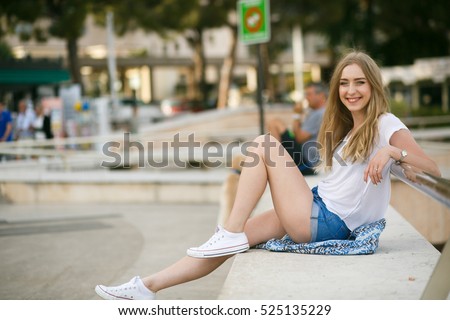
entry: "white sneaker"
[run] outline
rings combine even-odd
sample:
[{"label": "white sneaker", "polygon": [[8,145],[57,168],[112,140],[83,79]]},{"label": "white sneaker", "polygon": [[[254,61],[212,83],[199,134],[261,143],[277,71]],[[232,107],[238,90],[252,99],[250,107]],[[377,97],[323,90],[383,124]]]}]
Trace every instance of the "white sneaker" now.
[{"label": "white sneaker", "polygon": [[98,295],[104,299],[109,300],[156,300],[156,294],[147,288],[143,283],[139,276],[136,276],[127,283],[118,286],[112,287],[107,287],[102,285],[98,285],[95,287],[95,291]]},{"label": "white sneaker", "polygon": [[249,245],[248,240],[244,232],[240,233],[233,233],[229,232],[222,227],[218,226],[215,233],[207,242],[202,245],[198,247],[191,248],[187,250],[187,255],[192,257],[199,258],[209,258],[230,255],[236,254],[245,251],[249,249]]}]

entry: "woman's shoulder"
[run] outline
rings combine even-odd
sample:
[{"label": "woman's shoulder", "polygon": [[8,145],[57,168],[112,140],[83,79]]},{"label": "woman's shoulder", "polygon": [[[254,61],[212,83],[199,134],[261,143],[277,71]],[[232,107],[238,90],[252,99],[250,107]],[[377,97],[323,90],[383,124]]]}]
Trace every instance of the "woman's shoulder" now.
[{"label": "woman's shoulder", "polygon": [[407,126],[397,117],[391,113],[386,113],[381,115],[380,115],[378,123],[379,129],[379,133],[382,141],[389,142],[391,137],[395,132],[399,130],[404,129],[408,130]]},{"label": "woman's shoulder", "polygon": [[380,120],[383,119],[399,119],[398,117],[393,114],[389,112],[385,112],[385,113],[380,114],[379,118]]},{"label": "woman's shoulder", "polygon": [[404,125],[400,119],[398,117],[391,113],[384,113],[380,115],[378,119],[379,120],[379,124],[380,126],[385,125],[395,125],[402,124]]}]

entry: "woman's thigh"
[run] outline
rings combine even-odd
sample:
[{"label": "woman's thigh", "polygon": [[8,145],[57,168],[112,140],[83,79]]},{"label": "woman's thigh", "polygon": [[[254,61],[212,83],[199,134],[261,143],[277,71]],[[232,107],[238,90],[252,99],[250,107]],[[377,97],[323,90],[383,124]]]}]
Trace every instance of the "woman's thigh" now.
[{"label": "woman's thigh", "polygon": [[296,242],[308,242],[311,236],[310,231],[310,221],[313,196],[311,191],[305,179],[289,154],[276,139],[264,137],[266,144],[263,151],[263,158],[266,163],[267,174],[275,211],[281,223],[287,234]]}]

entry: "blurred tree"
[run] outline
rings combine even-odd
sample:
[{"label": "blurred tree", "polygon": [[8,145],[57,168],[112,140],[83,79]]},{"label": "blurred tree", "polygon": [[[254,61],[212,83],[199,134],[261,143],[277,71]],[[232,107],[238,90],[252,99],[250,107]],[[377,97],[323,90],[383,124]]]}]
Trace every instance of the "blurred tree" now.
[{"label": "blurred tree", "polygon": [[[354,47],[363,49],[385,65],[409,64],[419,57],[447,56],[450,52],[450,20],[447,16],[450,11],[450,2],[446,0],[435,0],[431,6],[427,0],[413,0],[406,2],[383,0],[342,0],[336,1],[294,0],[277,0],[271,2],[272,37],[265,55],[265,68],[267,73],[270,58],[276,56],[291,45],[292,39],[290,35],[294,25],[300,24],[304,33],[315,32],[322,34],[328,39],[329,51],[333,66],[337,56],[346,48]],[[0,39],[7,33],[15,33],[25,41],[33,38],[43,42],[52,35],[66,40],[69,66],[74,82],[81,83],[77,55],[77,41],[84,31],[85,17],[91,12],[102,12],[106,8],[112,8],[115,13],[116,30],[119,34],[138,29],[157,32],[167,37],[173,31],[183,34],[194,51],[194,63],[197,98],[206,102],[209,90],[205,78],[204,34],[206,30],[227,25],[232,28],[233,40],[221,71],[220,92],[228,92],[229,85],[236,47],[235,26],[229,19],[230,13],[235,12],[236,0],[138,0],[130,1],[108,0],[17,0],[11,1],[1,0],[0,5]],[[37,23],[41,19],[49,23]]]},{"label": "blurred tree", "polygon": [[[132,1],[110,0],[101,0],[93,3],[92,12],[96,23],[106,28],[107,21],[106,23],[108,13],[113,13],[114,31],[118,36],[124,36],[129,32],[133,32],[139,30],[159,32],[163,36],[169,27],[169,23],[165,28],[166,13],[163,1],[157,0],[138,0]],[[133,90],[133,96],[135,97],[136,92]],[[144,55],[147,55],[146,50]]]},{"label": "blurred tree", "polygon": [[425,0],[416,0],[405,2],[382,0],[377,0],[374,8],[376,16],[375,25],[377,38],[373,38],[377,45],[376,56],[386,65],[412,64],[415,59],[427,57],[446,56],[450,55],[450,1],[446,0],[435,0],[431,3]]},{"label": "blurred tree", "polygon": [[14,57],[13,56],[11,49],[8,44],[3,41],[0,41],[0,60],[8,60]]},{"label": "blurred tree", "polygon": [[70,73],[72,78],[72,82],[82,85],[78,55],[78,39],[83,35],[86,18],[89,12],[90,1],[82,0],[44,0],[44,17],[50,18],[50,25],[48,29],[49,34],[56,37],[64,39],[66,42],[67,57]]},{"label": "blurred tree", "polygon": [[340,54],[348,48],[356,48],[365,50],[384,65],[411,64],[417,58],[422,57],[445,56],[450,53],[450,20],[447,15],[450,10],[450,2],[446,0],[435,0],[432,6],[427,0],[413,0],[405,2],[386,0],[346,0],[321,2],[308,0],[297,1],[280,0],[271,2],[273,7],[286,14],[282,14],[279,25],[283,27],[298,21],[302,26],[305,32],[313,31],[324,35],[328,40],[332,66]]},{"label": "blurred tree", "polygon": [[[272,11],[276,21],[273,24],[273,33],[277,35],[271,43],[271,49],[273,49],[273,41],[276,41],[275,48],[276,53],[281,51],[290,46],[292,41],[290,34],[294,25],[300,25],[305,36],[311,32],[320,34],[326,37],[328,44],[328,50],[331,60],[331,65],[334,65],[338,55],[345,49],[351,47],[364,48],[370,52],[374,44],[373,39],[374,29],[373,2],[376,0],[351,0],[329,1],[299,0],[301,1],[280,0],[272,1]],[[287,34],[290,36],[279,37],[278,34]]]},{"label": "blurred tree", "polygon": [[[206,30],[221,27],[229,24],[229,12],[236,9],[236,1],[230,0],[186,0],[182,2],[190,3],[190,11],[181,11],[175,12],[175,18],[178,23],[177,30],[184,30],[184,34],[189,44],[194,52],[194,74],[197,87],[196,94],[196,98],[206,104],[208,103],[209,89],[206,82],[205,71],[206,61],[204,51],[204,36]],[[180,1],[167,0],[172,8],[178,8]],[[232,43],[231,50],[235,50]],[[220,41],[218,38],[213,41]],[[230,56],[234,56],[233,52]]]},{"label": "blurred tree", "polygon": [[217,105],[215,106],[219,109],[224,109],[228,104],[229,91],[231,87],[234,67],[236,62],[236,50],[238,42],[237,30],[237,26],[236,22],[231,21],[228,26],[229,26],[231,33],[231,42],[229,50],[227,55],[224,60],[220,73],[220,78],[218,90]]},{"label": "blurred tree", "polygon": [[39,17],[43,12],[42,3],[35,3],[23,0],[11,1],[4,1],[0,1],[0,38],[2,38],[8,34],[15,33],[21,40],[28,41],[33,35],[34,24]]},{"label": "blurred tree", "polygon": [[276,59],[279,54],[292,47],[292,31],[296,26],[300,26],[304,34],[316,30],[315,22],[320,11],[326,11],[328,4],[312,0],[301,0],[297,1],[285,0],[278,0],[276,1],[271,1],[271,22],[272,34],[270,42],[261,46],[261,51],[263,63],[264,77],[264,82],[266,94],[269,100],[273,100],[275,96],[275,88],[269,70],[270,63],[271,59]]},{"label": "blurred tree", "polygon": [[[171,16],[167,9],[165,1],[161,0],[137,0],[133,1],[111,0],[103,0],[93,2],[92,12],[97,23],[103,26],[106,26],[106,14],[109,10],[114,13],[114,26],[116,34],[123,37],[128,32],[132,32],[137,30],[154,31],[164,35],[171,28],[173,28],[172,23],[173,24]],[[183,2],[179,6],[184,7]]]},{"label": "blurred tree", "polygon": [[[195,90],[194,88],[195,96],[190,98],[200,99],[206,105],[210,88],[206,83],[205,72],[206,63],[204,51],[205,31],[209,29],[230,25],[228,17],[230,11],[235,9],[236,5],[236,0],[186,0],[182,1],[170,0],[137,0],[130,2],[111,0],[109,9],[115,11],[115,25],[116,31],[120,36],[127,32],[139,29],[156,32],[165,37],[169,37],[173,31],[183,35],[194,52],[193,60],[194,64]],[[97,14],[97,21],[102,22],[104,14]]]},{"label": "blurred tree", "polygon": [[237,22],[236,1],[228,0],[222,6],[226,13],[227,18],[224,24],[230,29],[231,41],[229,49],[227,54],[223,62],[220,72],[220,79],[218,89],[217,99],[217,103],[216,107],[219,109],[223,109],[228,105],[228,101],[229,93],[231,87],[234,67],[236,62],[236,51],[238,42],[237,27]]},{"label": "blurred tree", "polygon": [[12,1],[4,1],[0,2],[0,16],[5,23],[1,24],[0,35],[8,33],[16,33],[23,41],[27,41],[33,38],[39,41],[45,41],[50,36],[61,38],[66,41],[67,55],[67,59],[69,68],[73,82],[81,84],[81,78],[78,60],[78,39],[83,35],[85,21],[91,1],[83,0],[37,0],[33,1],[21,0],[16,0]]}]

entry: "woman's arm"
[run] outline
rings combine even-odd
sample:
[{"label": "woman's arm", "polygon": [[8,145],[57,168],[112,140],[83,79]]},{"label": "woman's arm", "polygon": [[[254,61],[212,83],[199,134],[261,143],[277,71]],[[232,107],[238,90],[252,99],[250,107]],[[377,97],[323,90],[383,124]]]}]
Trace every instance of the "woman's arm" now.
[{"label": "woman's arm", "polygon": [[409,153],[402,161],[403,162],[435,176],[440,178],[441,173],[436,163],[428,156],[425,153],[415,140],[409,130],[400,130],[391,135],[390,143],[392,147],[391,156],[394,160],[398,160],[401,156],[401,151],[405,150]]},{"label": "woman's arm", "polygon": [[390,145],[379,150],[369,163],[365,171],[364,176],[366,182],[369,176],[372,182],[376,184],[380,182],[382,178],[382,172],[384,167],[391,157],[396,161],[400,159],[402,150],[406,150],[408,154],[401,162],[405,163],[429,174],[439,177],[441,176],[440,170],[434,161],[429,157],[425,153],[415,140],[412,135],[408,130],[401,129],[395,132],[390,139]]},{"label": "woman's arm", "polygon": [[301,120],[294,120],[292,126],[295,138],[295,140],[299,143],[303,143],[310,139],[312,135],[311,134],[310,132],[303,130],[302,129],[302,125],[300,121]]}]

